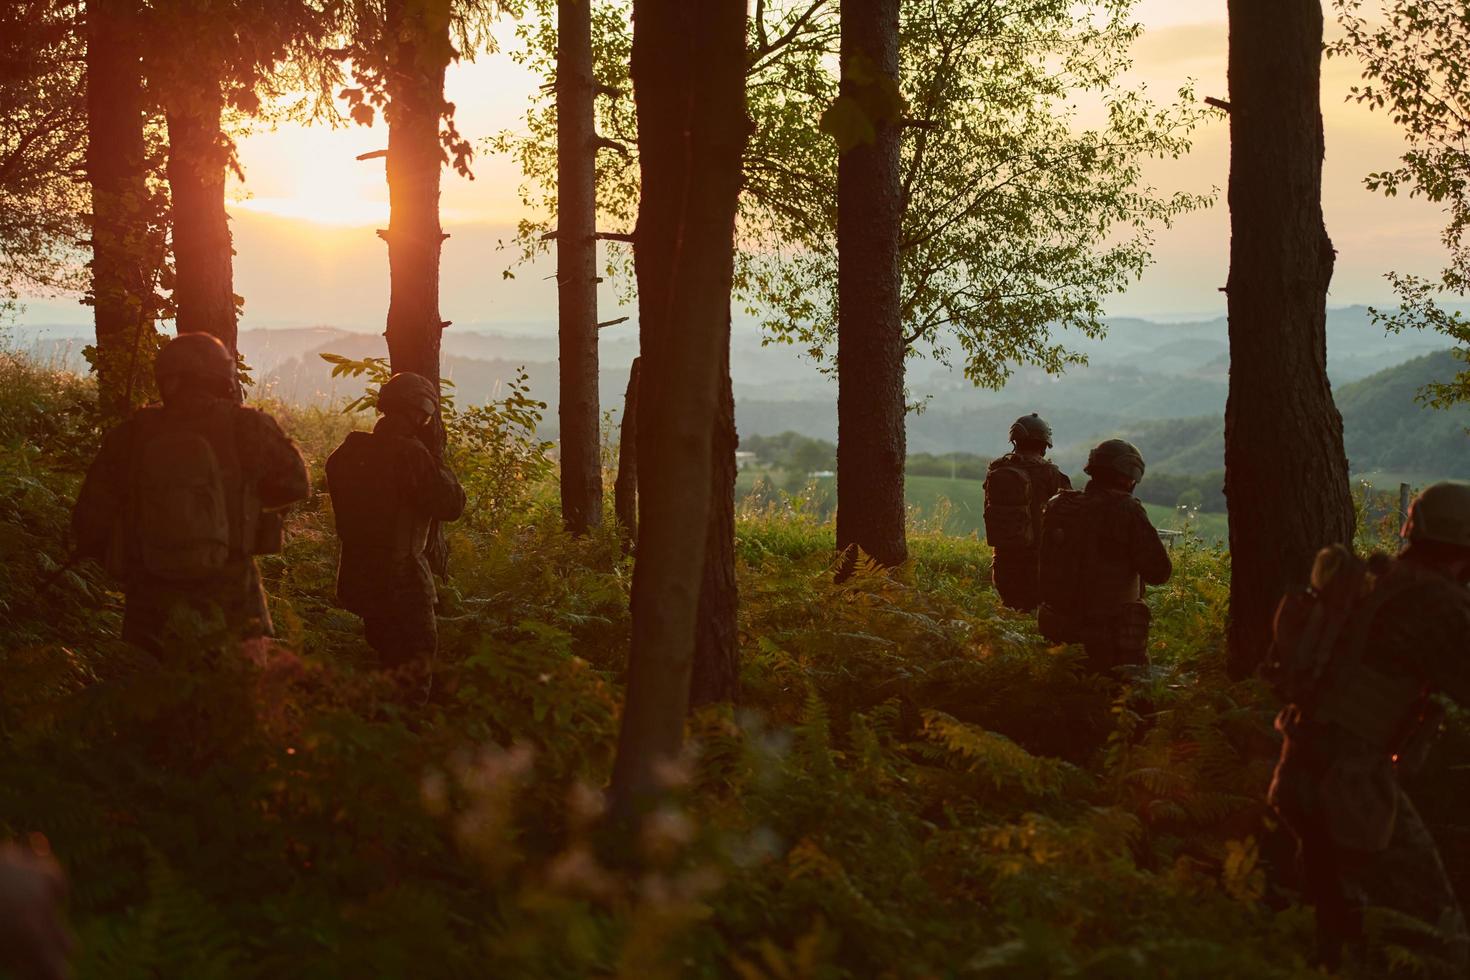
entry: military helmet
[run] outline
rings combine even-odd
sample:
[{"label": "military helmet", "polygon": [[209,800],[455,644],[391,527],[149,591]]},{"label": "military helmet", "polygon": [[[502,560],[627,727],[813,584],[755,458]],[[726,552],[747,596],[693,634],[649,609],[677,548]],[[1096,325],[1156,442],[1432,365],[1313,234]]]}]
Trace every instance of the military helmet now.
[{"label": "military helmet", "polygon": [[1411,502],[1401,534],[1408,541],[1433,541],[1470,549],[1470,483],[1445,481],[1428,486]]},{"label": "military helmet", "polygon": [[208,333],[192,332],[182,334],[172,339],[159,350],[154,363],[154,376],[161,393],[182,380],[189,379],[205,382],[211,389],[228,391],[233,384],[236,376],[236,359],[219,339]]},{"label": "military helmet", "polygon": [[410,372],[400,372],[393,375],[380,389],[377,400],[377,408],[386,415],[416,409],[427,416],[432,416],[437,408],[438,394],[431,382],[421,375]]},{"label": "military helmet", "polygon": [[1088,474],[1096,476],[1099,469],[1107,470],[1125,477],[1136,483],[1142,479],[1145,471],[1145,463],[1139,450],[1129,442],[1119,439],[1110,439],[1101,443],[1090,452],[1085,470]]},{"label": "military helmet", "polygon": [[1008,438],[1014,444],[1018,444],[1024,441],[1031,441],[1044,442],[1048,448],[1052,447],[1052,430],[1049,424],[1036,413],[1032,413],[1016,420],[1010,428]]}]

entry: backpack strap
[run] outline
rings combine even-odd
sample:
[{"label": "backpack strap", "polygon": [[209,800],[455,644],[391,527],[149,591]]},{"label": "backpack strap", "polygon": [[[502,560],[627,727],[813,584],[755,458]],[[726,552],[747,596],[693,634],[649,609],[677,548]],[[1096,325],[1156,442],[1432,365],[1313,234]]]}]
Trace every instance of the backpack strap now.
[{"label": "backpack strap", "polygon": [[231,403],[226,406],[219,424],[219,438],[213,441],[224,452],[219,462],[227,483],[226,491],[229,495],[234,518],[231,522],[231,551],[233,556],[244,558],[255,553],[257,534],[261,520],[261,508],[258,484],[261,476],[258,472],[246,472],[246,455],[243,449],[250,439],[245,427],[252,422],[252,410]]}]

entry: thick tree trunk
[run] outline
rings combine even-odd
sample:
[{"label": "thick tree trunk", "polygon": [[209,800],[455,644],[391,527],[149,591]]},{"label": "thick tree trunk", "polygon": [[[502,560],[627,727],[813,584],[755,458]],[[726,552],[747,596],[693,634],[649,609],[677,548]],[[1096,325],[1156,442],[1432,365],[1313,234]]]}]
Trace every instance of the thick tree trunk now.
[{"label": "thick tree trunk", "polygon": [[132,0],[91,0],[88,5],[87,90],[88,131],[87,168],[92,200],[91,236],[92,240],[91,289],[96,335],[96,367],[100,405],[105,415],[115,418],[128,414],[149,388],[136,380],[146,375],[155,334],[152,305],[142,77],[136,5]]},{"label": "thick tree trunk", "polygon": [[635,266],[640,294],[639,535],[633,586],[630,669],[611,789],[614,819],[626,820],[657,799],[682,748],[711,494],[711,444],[720,398],[722,343],[726,344],[733,269],[734,225],[747,123],[744,108],[745,0],[635,0],[632,72],[638,120],[642,195],[635,239]]},{"label": "thick tree trunk", "polygon": [[1256,666],[1268,645],[1273,608],[1283,592],[1306,584],[1314,553],[1325,544],[1351,541],[1354,521],[1340,419],[1326,373],[1326,296],[1335,254],[1324,225],[1320,199],[1324,141],[1319,93],[1324,17],[1318,0],[1230,0],[1229,84],[1231,108],[1231,168],[1229,188],[1232,234],[1228,297],[1231,364],[1226,420],[1226,480],[1232,565],[1229,639],[1231,671],[1242,675]]},{"label": "thick tree trunk", "polygon": [[732,385],[729,373],[729,334],[728,321],[722,345],[721,394],[712,440],[710,511],[708,517],[704,560],[699,599],[696,640],[690,691],[690,707],[735,700],[738,692],[739,671],[737,618],[738,596],[734,556],[734,497],[737,474],[735,456],[738,446]]},{"label": "thick tree trunk", "polygon": [[561,502],[564,525],[578,536],[600,523],[602,503],[597,305],[594,97],[590,0],[561,0],[558,5],[557,81],[557,273],[559,310]]},{"label": "thick tree trunk", "polygon": [[[449,43],[447,20],[431,26],[423,4],[404,0],[388,0],[386,19],[389,37],[395,39],[388,79],[388,152],[385,160],[390,202],[389,228],[380,234],[387,242],[390,279],[390,302],[385,333],[392,372],[414,372],[439,385],[441,335],[446,323],[441,319],[439,307],[440,259],[444,239],[439,212],[441,174],[444,158],[439,135]],[[435,573],[444,575],[447,565],[447,547],[440,524],[433,522],[427,554]],[[431,453],[440,458],[445,446],[442,418],[429,438]],[[444,52],[443,56],[429,56],[428,52]]]},{"label": "thick tree trunk", "polygon": [[[838,417],[836,538],[845,571],[850,569],[856,547],[886,566],[897,566],[906,560],[904,485],[905,441],[904,352],[900,306],[899,232],[901,211],[899,126],[896,121],[878,122],[876,141],[857,145],[840,155],[838,166]],[[852,94],[855,83],[848,77],[855,59],[896,80],[899,68],[899,0],[841,0],[842,92]]]},{"label": "thick tree trunk", "polygon": [[625,544],[625,551],[636,538],[638,529],[637,512],[638,471],[637,464],[637,422],[640,364],[642,359],[635,357],[631,365],[620,426],[618,464],[614,493],[615,511]]},{"label": "thick tree trunk", "polygon": [[231,352],[237,352],[237,311],[232,274],[233,249],[225,203],[225,186],[231,148],[221,129],[222,101],[220,67],[200,60],[191,74],[192,86],[169,93],[166,114],[169,144],[168,175],[171,193],[173,246],[176,274],[174,292],[178,333],[205,332],[218,337]]}]

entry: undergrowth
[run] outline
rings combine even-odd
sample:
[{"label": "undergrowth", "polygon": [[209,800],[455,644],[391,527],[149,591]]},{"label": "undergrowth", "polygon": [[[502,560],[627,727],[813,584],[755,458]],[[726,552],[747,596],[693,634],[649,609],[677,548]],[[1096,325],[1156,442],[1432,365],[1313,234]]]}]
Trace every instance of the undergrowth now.
[{"label": "undergrowth", "polygon": [[[910,566],[891,576],[865,569],[841,586],[831,580],[832,528],[785,499],[739,514],[741,703],[696,715],[673,803],[647,819],[635,841],[608,842],[596,823],[617,729],[627,645],[631,566],[610,523],[583,541],[565,536],[544,483],[501,508],[496,522],[465,520],[451,529],[452,575],[441,594],[442,646],[435,674],[376,672],[356,619],[333,605],[334,542],[320,463],[353,421],[341,415],[273,407],[310,456],[318,492],[291,517],[285,553],[262,560],[280,641],[233,650],[202,623],[183,623],[164,655],[148,657],[116,641],[122,599],[97,568],[65,570],[68,508],[97,432],[86,384],[0,360],[0,611],[0,832],[43,835],[70,871],[81,978],[738,977],[744,980],[861,977],[1306,977],[1312,917],[1294,902],[1283,845],[1260,806],[1275,752],[1269,699],[1257,684],[1227,681],[1221,665],[1228,557],[1193,543],[1175,547],[1176,578],[1154,593],[1153,667],[1121,691],[1080,671],[1079,652],[1042,644],[1031,620],[996,605],[984,544],[915,528]],[[1424,805],[1462,882],[1468,843],[1449,826],[1467,779],[1436,760]]]}]

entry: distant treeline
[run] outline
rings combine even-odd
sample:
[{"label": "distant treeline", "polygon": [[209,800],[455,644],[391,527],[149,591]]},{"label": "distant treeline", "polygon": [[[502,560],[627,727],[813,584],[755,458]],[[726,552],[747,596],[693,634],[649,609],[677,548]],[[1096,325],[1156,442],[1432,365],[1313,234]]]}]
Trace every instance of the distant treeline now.
[{"label": "distant treeline", "polygon": [[[753,436],[742,438],[740,449],[754,453],[760,466],[783,471],[789,484],[800,486],[811,474],[835,470],[836,446],[827,440],[810,438],[795,432],[788,431],[774,436]],[[1145,502],[1171,507],[1187,505],[1205,512],[1223,513],[1226,508],[1223,490],[1224,474],[1222,469],[1196,475],[1149,472],[1137,489],[1137,496]],[[993,457],[965,452],[942,454],[920,453],[907,456],[906,474],[910,476],[982,481]],[[1084,473],[1071,474],[1075,485],[1081,486],[1087,481]]]}]

